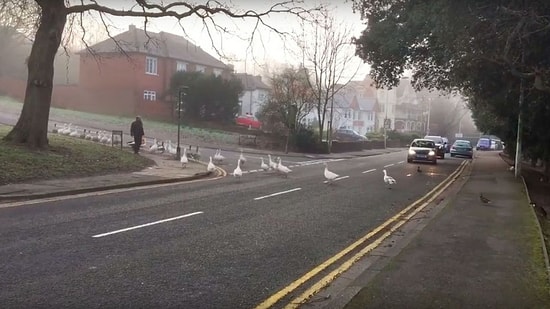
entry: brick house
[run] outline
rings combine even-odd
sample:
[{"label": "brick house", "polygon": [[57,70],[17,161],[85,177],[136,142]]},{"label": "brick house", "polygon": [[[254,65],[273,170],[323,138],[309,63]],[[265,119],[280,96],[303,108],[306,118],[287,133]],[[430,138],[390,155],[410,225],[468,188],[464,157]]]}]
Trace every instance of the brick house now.
[{"label": "brick house", "polygon": [[171,78],[177,71],[198,71],[208,74],[227,76],[232,74],[233,68],[218,60],[184,38],[173,34],[163,32],[157,33],[141,30],[130,24],[128,31],[98,43],[80,52],[80,66],[78,102],[70,104],[67,108],[114,115],[123,115],[130,116],[139,114],[146,117],[167,120],[172,118],[176,110],[168,92]]}]

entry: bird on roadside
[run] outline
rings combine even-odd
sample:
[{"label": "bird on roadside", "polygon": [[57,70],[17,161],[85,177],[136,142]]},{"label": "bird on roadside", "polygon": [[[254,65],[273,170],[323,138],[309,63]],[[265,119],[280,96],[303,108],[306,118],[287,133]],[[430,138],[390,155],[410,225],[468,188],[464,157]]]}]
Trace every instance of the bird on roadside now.
[{"label": "bird on roadside", "polygon": [[186,152],[186,148],[184,148],[183,154],[181,156],[180,161],[182,165],[182,168],[185,168],[187,166],[188,160],[187,154]]},{"label": "bird on roadside", "polygon": [[286,177],[288,177],[288,173],[292,172],[293,171],[289,168],[285,166],[281,163],[281,159],[282,158],[278,157],[278,163],[276,165],[276,170],[281,173]]},{"label": "bird on roadside", "polygon": [[491,200],[487,198],[482,194],[484,193],[480,193],[480,196],[479,197],[481,202],[487,204],[491,203]]},{"label": "bird on roadside", "polygon": [[423,172],[422,171],[420,166],[417,166],[417,172],[419,173]]},{"label": "bird on roadside", "polygon": [[339,175],[329,170],[328,169],[328,165],[325,161],[324,166],[325,164],[324,172],[324,176],[327,180],[327,183],[330,184],[337,178],[339,177]]},{"label": "bird on roadside", "polygon": [[268,154],[268,161],[269,159],[268,164],[270,169],[276,170],[277,168],[277,163],[275,163],[272,159],[270,154]]},{"label": "bird on roadside", "polygon": [[209,162],[207,166],[207,171],[210,172],[214,172],[216,168],[213,162],[212,163],[212,158],[210,155],[210,159]]},{"label": "bird on roadside", "polygon": [[221,153],[221,149],[217,149],[216,153],[214,155],[214,161],[217,161],[215,162],[219,163],[223,162],[225,158]]},{"label": "bird on roadside", "polygon": [[243,166],[246,163],[246,159],[244,155],[242,149],[239,157],[240,164],[241,163]]},{"label": "bird on roadside", "polygon": [[384,169],[383,171],[384,175],[383,179],[385,184],[387,185],[389,189],[391,189],[391,185],[396,184],[396,180],[392,177],[388,175],[387,176],[387,171]]},{"label": "bird on roadside", "polygon": [[237,160],[237,167],[234,169],[233,174],[234,177],[239,178],[242,176],[242,171],[240,167],[240,160]]},{"label": "bird on roadside", "polygon": [[270,169],[269,165],[267,165],[264,161],[263,157],[262,156],[261,161],[260,168],[265,171],[269,170]]}]

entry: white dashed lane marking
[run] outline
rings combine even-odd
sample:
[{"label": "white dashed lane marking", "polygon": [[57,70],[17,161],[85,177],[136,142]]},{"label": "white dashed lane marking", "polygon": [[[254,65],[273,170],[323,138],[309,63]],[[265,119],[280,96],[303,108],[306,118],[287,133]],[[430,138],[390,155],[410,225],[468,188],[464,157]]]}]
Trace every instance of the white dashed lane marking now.
[{"label": "white dashed lane marking", "polygon": [[301,188],[294,188],[289,190],[278,192],[266,195],[254,198],[254,200],[261,200],[267,198],[276,196],[293,192],[301,190]]},{"label": "white dashed lane marking", "polygon": [[175,217],[165,219],[157,221],[139,225],[122,229],[117,230],[105,233],[94,235],[91,237],[96,238],[97,238],[128,231],[141,228],[158,224],[167,222],[184,218],[200,214],[204,214],[202,213],[204,212],[200,211],[183,215]]}]

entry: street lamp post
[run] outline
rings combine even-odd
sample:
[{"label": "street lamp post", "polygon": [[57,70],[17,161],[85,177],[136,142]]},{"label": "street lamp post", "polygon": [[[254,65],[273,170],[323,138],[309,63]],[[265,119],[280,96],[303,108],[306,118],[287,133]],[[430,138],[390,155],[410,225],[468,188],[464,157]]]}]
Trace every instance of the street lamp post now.
[{"label": "street lamp post", "polygon": [[428,111],[427,118],[426,131],[426,135],[429,135],[430,133],[430,123],[431,107],[431,98],[428,98]]},{"label": "street lamp post", "polygon": [[182,86],[179,88],[178,95],[178,121],[177,142],[176,155],[177,159],[179,159],[181,155],[180,141],[181,121],[181,111],[183,102],[183,98],[186,94],[185,91],[189,88],[186,86]]}]

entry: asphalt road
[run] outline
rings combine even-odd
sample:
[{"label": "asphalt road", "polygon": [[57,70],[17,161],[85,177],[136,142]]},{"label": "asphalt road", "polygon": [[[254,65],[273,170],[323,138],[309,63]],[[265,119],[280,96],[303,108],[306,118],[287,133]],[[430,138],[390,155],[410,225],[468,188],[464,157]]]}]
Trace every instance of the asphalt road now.
[{"label": "asphalt road", "polygon": [[[329,169],[345,177],[331,185],[324,184],[322,161],[297,162],[288,178],[269,172],[248,172],[239,180],[230,176],[214,181],[159,186],[125,192],[54,201],[0,209],[0,302],[3,308],[28,307],[68,307],[105,308],[121,306],[139,308],[159,307],[198,308],[252,308],[332,256],[429,191],[457,168],[462,159],[440,160],[437,166],[421,165],[422,173],[415,172],[418,164],[406,164],[404,151],[385,155],[329,162]],[[389,190],[383,182],[383,168],[398,181]],[[259,165],[259,160],[250,158],[246,164]]]}]

